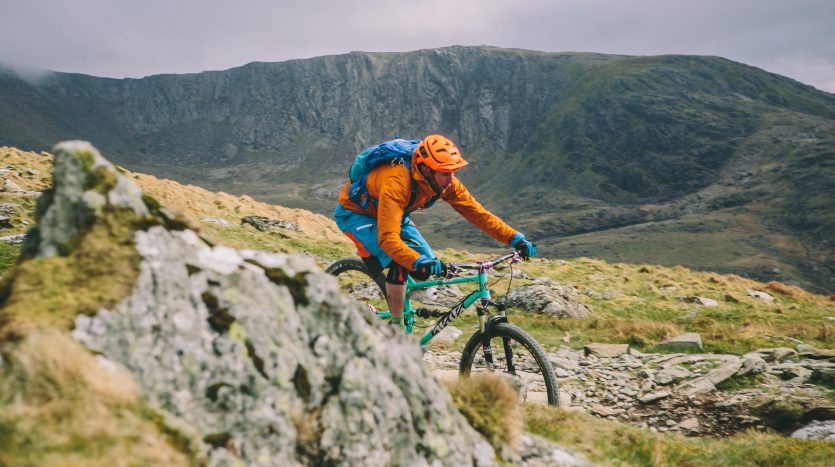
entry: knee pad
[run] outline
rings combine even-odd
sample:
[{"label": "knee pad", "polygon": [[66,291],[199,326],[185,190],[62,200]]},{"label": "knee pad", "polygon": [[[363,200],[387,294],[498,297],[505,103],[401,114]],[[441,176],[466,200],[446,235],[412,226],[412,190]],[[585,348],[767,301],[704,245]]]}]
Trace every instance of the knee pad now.
[{"label": "knee pad", "polygon": [[406,279],[408,272],[407,270],[398,264],[393,262],[391,267],[390,267],[386,278],[386,282],[395,285],[401,285],[406,283]]}]

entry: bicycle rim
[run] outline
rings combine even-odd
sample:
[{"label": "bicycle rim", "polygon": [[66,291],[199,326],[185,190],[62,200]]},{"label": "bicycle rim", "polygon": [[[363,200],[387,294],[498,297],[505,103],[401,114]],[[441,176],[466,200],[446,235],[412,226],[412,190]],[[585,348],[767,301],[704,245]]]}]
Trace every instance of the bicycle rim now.
[{"label": "bicycle rim", "polygon": [[522,403],[559,405],[559,394],[556,377],[544,349],[525,331],[509,323],[497,323],[488,330],[489,346],[486,353],[481,333],[477,332],[470,338],[463,352],[459,370],[462,377],[490,373],[506,377],[519,395]]},{"label": "bicycle rim", "polygon": [[353,259],[345,259],[334,263],[325,271],[336,277],[343,295],[347,296],[367,305],[371,305],[378,309],[387,309],[384,290],[385,290],[384,279],[382,276],[375,279],[371,277],[365,265],[361,260]]}]

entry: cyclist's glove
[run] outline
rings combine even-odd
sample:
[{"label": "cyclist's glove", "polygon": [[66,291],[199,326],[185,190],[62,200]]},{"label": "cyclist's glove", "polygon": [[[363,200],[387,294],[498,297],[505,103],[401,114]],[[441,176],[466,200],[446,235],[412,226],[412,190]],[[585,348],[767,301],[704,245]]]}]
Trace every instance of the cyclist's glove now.
[{"label": "cyclist's glove", "polygon": [[431,259],[423,255],[422,255],[415,261],[413,269],[418,272],[422,274],[441,275],[444,269],[443,264],[439,259]]},{"label": "cyclist's glove", "polygon": [[525,239],[525,235],[517,232],[511,242],[511,246],[521,253],[520,254],[524,259],[528,259],[530,257],[535,256],[536,252],[536,245],[530,242]]}]

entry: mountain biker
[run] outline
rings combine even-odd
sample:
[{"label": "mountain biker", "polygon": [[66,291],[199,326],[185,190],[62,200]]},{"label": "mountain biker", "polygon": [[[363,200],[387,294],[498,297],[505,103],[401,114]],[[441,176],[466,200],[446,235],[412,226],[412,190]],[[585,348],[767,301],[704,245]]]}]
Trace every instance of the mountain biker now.
[{"label": "mountain biker", "polygon": [[366,183],[367,194],[374,202],[367,203],[365,209],[349,198],[350,181],[341,191],[335,211],[335,219],[341,231],[352,240],[372,277],[377,277],[386,267],[390,268],[386,277],[386,297],[392,317],[391,324],[404,327],[403,316],[407,273],[417,280],[426,280],[431,275],[440,275],[444,266],[410,218],[410,213],[417,209],[429,208],[437,199],[443,199],[468,221],[499,242],[514,247],[526,258],[536,254],[535,245],[526,240],[525,235],[515,230],[480,204],[454,174],[468,164],[454,143],[444,136],[433,134],[420,141],[412,156],[410,166],[403,164],[383,164],[370,171]]}]

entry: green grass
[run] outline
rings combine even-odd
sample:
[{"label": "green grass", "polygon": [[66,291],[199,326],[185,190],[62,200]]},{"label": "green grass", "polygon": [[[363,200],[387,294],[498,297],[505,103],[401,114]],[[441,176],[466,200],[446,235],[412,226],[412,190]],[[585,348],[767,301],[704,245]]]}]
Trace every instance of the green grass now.
[{"label": "green grass", "polygon": [[16,245],[4,243],[0,243],[0,275],[4,274],[10,267],[14,265],[21,250],[21,245]]},{"label": "green grass", "polygon": [[[742,353],[776,344],[765,336],[791,337],[816,346],[831,347],[835,341],[835,324],[825,318],[835,313],[835,304],[819,296],[813,300],[805,295],[794,296],[783,294],[746,279],[692,271],[681,267],[668,268],[652,266],[609,263],[587,258],[567,261],[533,262],[523,267],[531,277],[547,277],[566,285],[574,285],[580,292],[590,288],[596,292],[615,291],[615,298],[607,300],[581,294],[582,300],[594,310],[592,317],[584,319],[558,319],[521,312],[511,313],[512,319],[548,345],[560,345],[562,336],[568,333],[572,336],[571,345],[577,347],[589,342],[629,343],[639,349],[647,349],[664,340],[686,332],[696,332],[701,335],[706,352],[727,352]],[[719,304],[715,307],[704,307],[682,302],[679,297],[695,295],[716,299]],[[746,288],[762,288],[777,298],[773,304],[746,296]],[[737,298],[738,302],[726,301],[728,293]],[[675,290],[664,290],[673,285]]]},{"label": "green grass", "polygon": [[592,462],[603,465],[654,466],[692,466],[715,465],[754,466],[788,466],[792,465],[817,466],[831,465],[831,460],[835,454],[835,443],[786,438],[779,435],[750,432],[725,439],[689,438],[680,434],[666,433],[657,433],[627,425],[595,418],[585,414],[548,407],[527,407],[525,414],[525,429],[561,444],[573,451],[585,454]]}]

